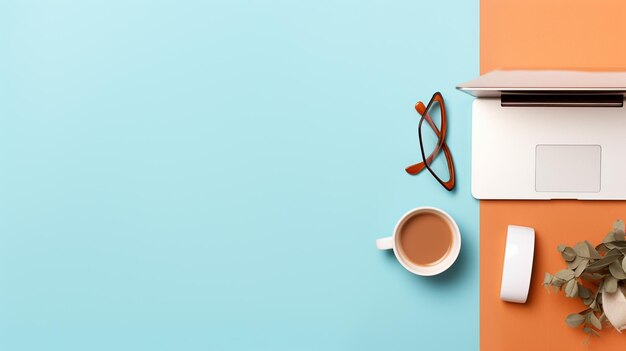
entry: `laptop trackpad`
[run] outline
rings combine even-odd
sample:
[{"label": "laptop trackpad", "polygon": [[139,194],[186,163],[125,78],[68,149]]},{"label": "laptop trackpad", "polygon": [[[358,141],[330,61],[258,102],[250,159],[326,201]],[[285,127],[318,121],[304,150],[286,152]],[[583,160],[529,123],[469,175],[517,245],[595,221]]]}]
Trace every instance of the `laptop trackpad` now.
[{"label": "laptop trackpad", "polygon": [[598,145],[536,145],[535,191],[540,192],[599,192],[601,185],[601,147]]}]

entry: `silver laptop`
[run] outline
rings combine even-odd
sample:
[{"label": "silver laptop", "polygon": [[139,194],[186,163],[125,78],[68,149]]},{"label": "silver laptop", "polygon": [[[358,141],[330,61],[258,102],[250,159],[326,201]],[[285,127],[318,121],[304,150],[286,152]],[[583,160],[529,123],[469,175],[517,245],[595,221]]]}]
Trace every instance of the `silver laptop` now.
[{"label": "silver laptop", "polygon": [[456,88],[476,97],[472,110],[472,195],[478,199],[569,199],[592,200],[626,200],[626,110],[623,105],[626,92],[626,72],[534,71],[492,71],[472,81],[461,84]]}]

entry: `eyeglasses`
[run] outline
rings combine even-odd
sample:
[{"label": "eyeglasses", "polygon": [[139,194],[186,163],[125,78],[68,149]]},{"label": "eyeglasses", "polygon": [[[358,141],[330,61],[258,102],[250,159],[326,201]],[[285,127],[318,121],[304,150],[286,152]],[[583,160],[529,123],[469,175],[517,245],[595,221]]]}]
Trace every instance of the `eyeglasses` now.
[{"label": "eyeglasses", "polygon": [[441,93],[436,92],[432,97],[426,107],[420,100],[414,107],[421,117],[418,127],[418,133],[422,162],[414,164],[406,168],[406,172],[412,175],[416,175],[426,168],[437,180],[444,188],[451,192],[455,185],[455,175],[453,162],[451,154],[445,140],[447,128],[447,124],[444,101]]}]

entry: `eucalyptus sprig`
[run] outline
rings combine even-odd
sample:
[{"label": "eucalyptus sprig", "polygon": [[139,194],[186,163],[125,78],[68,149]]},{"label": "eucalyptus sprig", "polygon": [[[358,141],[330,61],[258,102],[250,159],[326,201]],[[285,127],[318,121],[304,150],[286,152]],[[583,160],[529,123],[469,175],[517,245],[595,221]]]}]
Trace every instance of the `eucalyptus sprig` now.
[{"label": "eucalyptus sprig", "polygon": [[553,275],[546,272],[543,284],[546,288],[552,287],[556,291],[564,290],[566,298],[578,298],[588,307],[580,312],[568,315],[565,320],[566,324],[574,328],[582,326],[582,331],[589,335],[599,336],[598,331],[602,329],[602,325],[606,320],[602,303],[602,293],[615,293],[619,286],[623,286],[626,282],[626,263],[625,256],[626,252],[625,225],[622,220],[617,220],[613,225],[612,229],[606,236],[601,244],[594,246],[587,241],[577,243],[573,248],[561,244],[557,248],[565,262],[567,267]]}]

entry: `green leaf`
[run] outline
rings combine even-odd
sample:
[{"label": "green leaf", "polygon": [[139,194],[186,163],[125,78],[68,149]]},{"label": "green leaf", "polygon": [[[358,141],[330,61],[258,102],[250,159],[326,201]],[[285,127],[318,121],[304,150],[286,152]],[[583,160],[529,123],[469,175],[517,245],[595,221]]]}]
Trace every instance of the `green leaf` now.
[{"label": "green leaf", "polygon": [[581,278],[588,281],[599,280],[604,278],[605,276],[605,275],[598,273],[593,273],[583,272],[585,273],[581,274]]},{"label": "green leaf", "polygon": [[626,279],[626,274],[622,268],[622,266],[618,260],[616,260],[609,265],[609,270],[611,274],[615,279],[619,280]]},{"label": "green leaf", "polygon": [[609,276],[605,279],[604,284],[603,290],[608,293],[613,293],[617,291],[617,281],[614,277],[610,276]]},{"label": "green leaf", "polygon": [[575,260],[577,256],[576,251],[570,247],[566,247],[561,253],[561,254],[563,258],[566,262],[571,262]]},{"label": "green leaf", "polygon": [[545,275],[543,285],[546,286],[550,285],[550,284],[552,280],[552,275],[550,273],[546,272]]},{"label": "green leaf", "polygon": [[625,235],[624,227],[624,223],[622,220],[618,220],[614,223],[612,231],[606,235],[603,241],[605,243],[607,243],[619,241],[624,241],[624,233]]},{"label": "green leaf", "polygon": [[598,245],[597,244],[596,249],[597,251],[603,253],[607,253],[605,252],[609,251],[609,248],[607,248],[605,243],[603,243]]},{"label": "green leaf", "polygon": [[580,263],[581,261],[582,263],[583,258],[579,256],[576,256],[574,260],[570,261],[566,261],[567,267],[572,270],[576,269]]},{"label": "green leaf", "polygon": [[585,240],[584,242],[586,246],[587,246],[590,253],[590,258],[595,259],[599,259],[602,257],[590,242]]},{"label": "green leaf", "polygon": [[591,293],[589,289],[579,284],[578,287],[578,294],[583,300],[588,299],[591,297]]},{"label": "green leaf", "polygon": [[578,295],[578,285],[575,279],[571,279],[573,280],[569,280],[565,288],[566,297],[577,297]]},{"label": "green leaf", "polygon": [[557,251],[562,252],[565,250],[566,246],[562,244],[559,244],[557,247]]},{"label": "green leaf", "polygon": [[625,272],[626,270],[626,256],[622,261],[622,268]]},{"label": "green leaf", "polygon": [[617,233],[619,233],[623,236],[625,232],[625,222],[620,219],[619,219],[615,221],[613,225],[613,231]]},{"label": "green leaf", "polygon": [[575,276],[575,274],[573,270],[569,269],[563,269],[555,274],[555,278],[556,277],[559,279],[566,281],[568,281],[574,278]]},{"label": "green leaf", "polygon": [[553,277],[551,284],[551,286],[555,287],[557,291],[567,282],[564,280],[559,279],[555,277]]},{"label": "green leaf", "polygon": [[565,321],[567,325],[574,328],[579,326],[585,321],[585,317],[580,314],[576,313],[574,313],[567,316]]},{"label": "green leaf", "polygon": [[[606,253],[604,257],[620,256],[624,254],[618,249],[611,249]],[[614,242],[613,244],[615,244]]]},{"label": "green leaf", "polygon": [[585,243],[586,242],[580,242],[575,245],[574,250],[575,251],[577,255],[584,257],[582,258],[586,258],[590,257],[590,254],[589,249]]},{"label": "green leaf", "polygon": [[592,326],[601,331],[602,327],[600,320],[596,317],[595,313],[591,312],[587,315],[589,316],[589,320]]},{"label": "green leaf", "polygon": [[603,244],[608,248],[610,249],[617,248],[626,248],[626,241],[615,241],[607,243]]},{"label": "green leaf", "polygon": [[620,257],[619,255],[613,253],[612,254],[613,250],[611,250],[601,259],[596,261],[591,264],[589,264],[587,268],[587,272],[594,272],[602,269],[608,266],[613,262],[617,261]]},{"label": "green leaf", "polygon": [[581,262],[578,266],[575,271],[575,277],[579,277],[584,271],[586,269],[589,262],[588,258],[581,261]]}]

